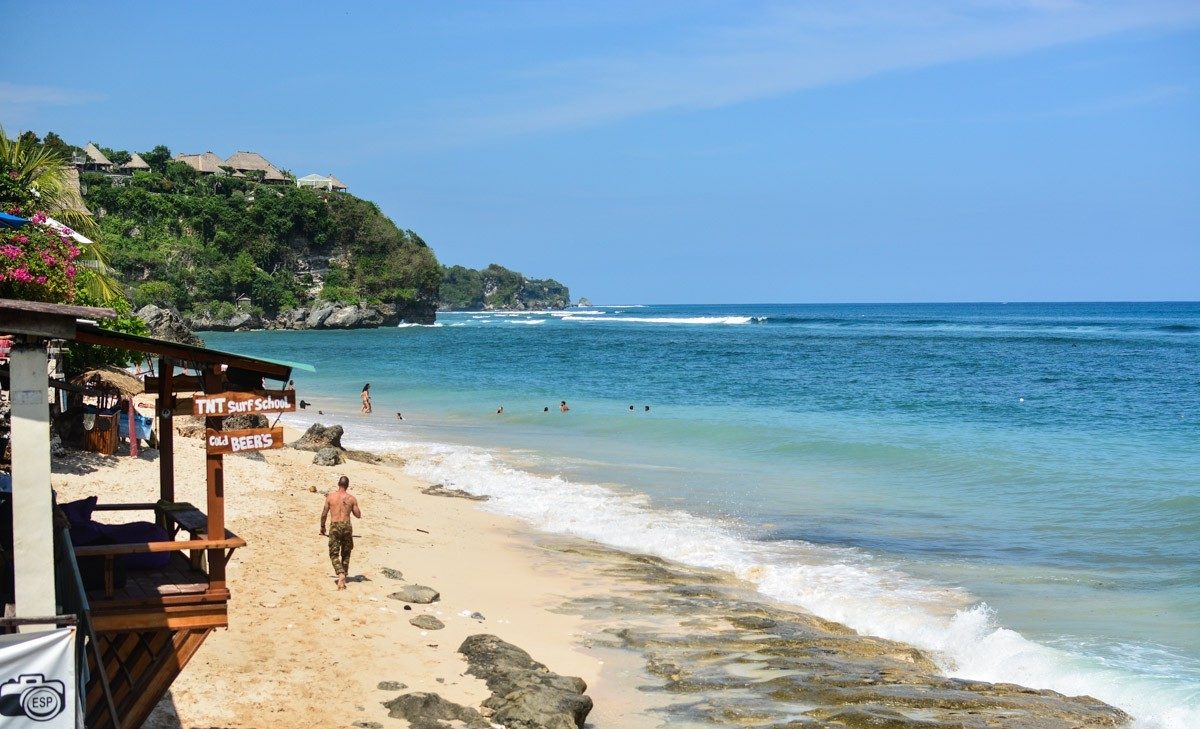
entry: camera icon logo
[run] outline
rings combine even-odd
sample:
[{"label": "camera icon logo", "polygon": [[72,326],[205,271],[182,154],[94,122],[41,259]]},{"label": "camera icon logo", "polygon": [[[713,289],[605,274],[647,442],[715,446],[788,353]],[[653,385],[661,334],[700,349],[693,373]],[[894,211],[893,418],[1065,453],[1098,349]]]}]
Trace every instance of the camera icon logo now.
[{"label": "camera icon logo", "polygon": [[42,674],[21,674],[16,678],[0,684],[0,716],[24,716],[35,721],[48,721],[59,715],[65,709],[65,688],[62,681],[47,678]]}]

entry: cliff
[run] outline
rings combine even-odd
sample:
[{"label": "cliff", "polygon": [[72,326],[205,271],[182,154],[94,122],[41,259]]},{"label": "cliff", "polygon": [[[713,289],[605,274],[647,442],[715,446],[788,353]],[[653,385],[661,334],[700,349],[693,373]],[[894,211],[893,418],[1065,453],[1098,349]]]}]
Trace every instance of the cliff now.
[{"label": "cliff", "polygon": [[442,310],[460,311],[465,310],[532,310],[561,309],[570,305],[570,293],[568,287],[553,279],[530,279],[519,273],[493,263],[484,269],[478,270],[455,266],[444,269],[438,307]]}]

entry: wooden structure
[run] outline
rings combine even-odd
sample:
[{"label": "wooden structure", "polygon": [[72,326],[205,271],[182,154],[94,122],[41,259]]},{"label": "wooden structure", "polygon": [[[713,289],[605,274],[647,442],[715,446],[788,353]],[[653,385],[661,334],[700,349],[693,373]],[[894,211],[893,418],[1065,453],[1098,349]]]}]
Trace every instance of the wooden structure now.
[{"label": "wooden structure", "polygon": [[[180,392],[220,393],[263,390],[265,379],[287,383],[294,367],[311,367],[267,360],[111,331],[80,319],[96,319],[112,312],[0,299],[0,332],[18,334],[19,346],[43,352],[39,383],[41,391],[40,411],[46,411],[44,355],[45,340],[54,338],[125,349],[156,360],[157,378],[147,378],[157,396],[160,486],[157,500],[130,504],[97,504],[97,512],[146,513],[169,537],[160,541],[73,547],[74,558],[103,573],[103,583],[85,591],[80,617],[91,649],[86,652],[90,679],[86,687],[85,726],[94,729],[129,729],[140,726],[213,629],[227,627],[230,594],[225,569],[234,552],[246,542],[225,528],[224,456],[210,447],[205,461],[206,501],[202,508],[176,500],[172,421]],[[24,531],[36,538],[44,530],[46,545],[52,544],[48,453],[49,427],[32,432],[22,451],[14,441],[14,452],[31,461],[38,472],[20,480],[14,461],[14,540]],[[54,582],[25,577],[19,562],[16,571],[16,615],[52,615],[55,605]],[[119,564],[125,555],[169,554],[164,567],[122,575]],[[53,575],[51,552],[38,544],[30,560]],[[208,417],[205,423],[209,431],[222,432],[223,417]],[[18,510],[24,507],[20,518],[32,517],[27,525],[17,524]],[[20,560],[26,559],[18,541],[14,549]],[[23,610],[23,598],[30,603],[30,611]]]}]

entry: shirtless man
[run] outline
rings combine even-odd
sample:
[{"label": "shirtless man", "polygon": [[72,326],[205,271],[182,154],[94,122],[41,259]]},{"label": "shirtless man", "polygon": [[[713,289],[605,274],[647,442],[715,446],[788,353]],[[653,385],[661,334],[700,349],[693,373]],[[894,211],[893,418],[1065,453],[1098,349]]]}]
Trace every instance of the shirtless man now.
[{"label": "shirtless man", "polygon": [[326,523],[327,517],[332,517],[328,532],[329,556],[337,576],[337,590],[346,590],[346,580],[348,573],[350,555],[353,548],[351,517],[362,518],[361,512],[356,498],[348,493],[349,478],[343,475],[338,482],[338,490],[329,493],[326,497],[320,523],[320,535],[327,536]]}]

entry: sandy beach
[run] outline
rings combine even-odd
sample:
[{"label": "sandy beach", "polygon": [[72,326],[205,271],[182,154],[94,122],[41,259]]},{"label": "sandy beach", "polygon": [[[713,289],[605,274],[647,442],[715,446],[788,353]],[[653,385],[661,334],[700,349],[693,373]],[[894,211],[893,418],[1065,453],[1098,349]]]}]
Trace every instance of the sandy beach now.
[{"label": "sandy beach", "polygon": [[[314,453],[289,448],[226,458],[226,512],[231,530],[249,542],[230,562],[230,627],[212,634],[145,725],[154,728],[486,726],[482,724],[408,723],[382,703],[410,693],[433,694],[465,707],[478,707],[493,694],[458,651],[468,635],[489,634],[514,644],[558,674],[581,677],[595,706],[588,727],[784,726],[1015,727],[1062,729],[1120,726],[1128,717],[1099,701],[1013,686],[945,678],[931,659],[905,644],[857,635],[848,628],[761,598],[732,577],[578,540],[539,534],[517,521],[490,513],[469,499],[424,493],[431,486],[407,475],[397,457],[325,467],[312,464]],[[150,501],[156,497],[158,468],[153,449],[137,459],[72,452],[55,466],[54,485],[62,502],[98,493],[105,502]],[[323,496],[342,474],[349,477],[364,514],[357,522],[349,588],[336,591],[325,539],[318,534]],[[200,438],[176,439],[177,499],[204,503],[203,448]],[[441,595],[429,605],[407,605],[388,596],[409,583],[429,586]],[[436,616],[446,627],[432,631],[409,624],[417,616]],[[301,434],[288,430],[289,444]]]},{"label": "sandy beach", "polygon": [[[180,677],[147,726],[154,727],[346,726],[355,721],[384,721],[388,712],[379,703],[398,694],[377,689],[381,681],[402,682],[412,691],[437,692],[449,700],[475,707],[489,694],[482,681],[463,674],[467,666],[456,650],[467,635],[490,632],[516,644],[557,672],[583,677],[593,698],[605,694],[601,659],[578,645],[579,618],[556,610],[582,591],[562,556],[536,547],[513,521],[480,511],[468,500],[422,495],[424,484],[404,475],[398,465],[349,462],[334,469],[312,465],[313,453],[285,449],[226,459],[226,490],[230,529],[249,542],[229,564],[230,628],[215,632]],[[148,501],[156,497],[158,467],[152,451],[140,458],[77,456],[73,473],[57,472],[53,483],[62,501],[100,493],[106,502]],[[365,516],[356,522],[349,590],[337,592],[319,521],[324,494],[342,474],[349,476]],[[177,497],[181,500],[204,503],[204,451],[200,439],[176,438]],[[431,586],[441,594],[440,601],[410,609],[386,596],[408,582]],[[442,631],[425,631],[408,624],[414,616],[432,614],[447,625]],[[402,571],[403,582],[383,576],[384,568]]]}]

